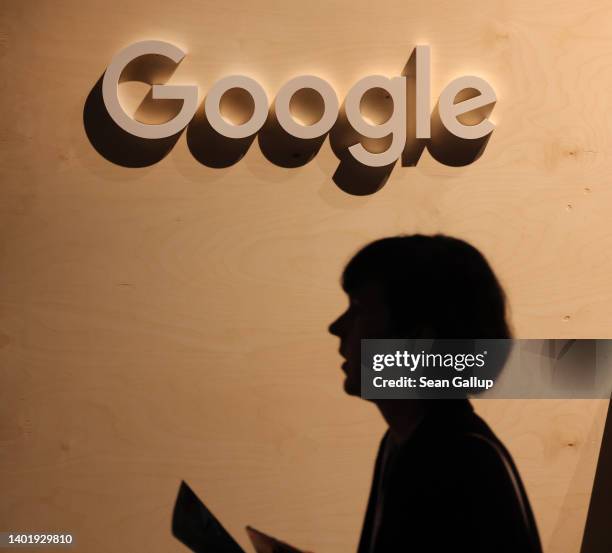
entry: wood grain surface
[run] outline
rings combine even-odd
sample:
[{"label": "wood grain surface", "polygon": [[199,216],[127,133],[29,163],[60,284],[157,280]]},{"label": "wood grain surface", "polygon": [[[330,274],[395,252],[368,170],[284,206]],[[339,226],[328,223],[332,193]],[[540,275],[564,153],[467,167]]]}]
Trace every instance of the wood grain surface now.
[{"label": "wood grain surface", "polygon": [[[356,548],[382,422],[372,405],[343,395],[336,340],[325,329],[347,303],[338,283],[343,264],[363,243],[393,233],[442,232],[469,240],[486,254],[508,293],[516,337],[612,338],[611,175],[612,4],[605,0],[431,1],[253,2],[4,0],[0,7],[0,55],[3,122],[0,128],[0,530],[73,531],[78,551],[90,553],[187,551],[170,534],[171,511],[180,480],[185,478],[246,548],[246,523],[317,553],[346,553]],[[189,153],[184,134],[161,162],[141,169],[119,167],[100,156],[87,139],[83,122],[84,102],[115,52],[142,38],[168,40],[189,51],[171,82],[198,82],[201,96],[219,77],[240,72],[256,77],[271,98],[288,78],[309,72],[330,80],[341,99],[354,82],[367,74],[399,75],[416,43],[432,46],[432,101],[452,78],[471,73],[489,80],[499,97],[491,117],[497,126],[482,157],[466,167],[444,167],[425,152],[416,167],[395,167],[386,185],[376,194],[359,197],[342,192],[331,179],[338,162],[326,141],[315,159],[301,168],[283,169],[265,159],[255,141],[242,161],[225,169],[206,168]],[[514,455],[531,497],[546,553],[578,553],[607,405],[607,401],[478,401],[476,406]]]}]

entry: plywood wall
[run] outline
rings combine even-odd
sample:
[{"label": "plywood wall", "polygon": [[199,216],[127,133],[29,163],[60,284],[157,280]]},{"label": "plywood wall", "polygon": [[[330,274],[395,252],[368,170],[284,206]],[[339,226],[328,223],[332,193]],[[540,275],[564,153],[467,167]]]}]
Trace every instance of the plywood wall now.
[{"label": "plywood wall", "polygon": [[[356,548],[374,456],[383,426],[373,406],[343,395],[336,340],[325,329],[346,304],[337,280],[347,258],[365,242],[388,234],[440,231],[469,240],[487,255],[508,292],[517,337],[611,337],[612,297],[611,155],[612,7],[608,1],[428,1],[256,2],[7,0],[0,7],[0,48],[2,112],[0,163],[0,518],[2,530],[73,531],[80,552],[185,551],[170,535],[170,515],[179,481],[186,479],[245,546],[243,526],[248,523],[319,553],[345,553]],[[472,73],[489,80],[499,96],[492,117],[497,127],[481,159],[461,168],[443,166],[425,152],[417,167],[395,167],[386,185],[376,194],[356,198],[338,189],[330,179],[338,163],[326,142],[315,159],[301,168],[285,169],[266,161],[255,141],[242,161],[227,169],[211,169],[193,159],[182,136],[169,155],[153,166],[137,169],[117,166],[100,156],[87,139],[83,123],[84,102],[116,50],[140,39],[167,39],[190,52],[174,77],[200,84],[202,93],[218,78],[236,72],[255,76],[271,95],[290,77],[311,72],[331,81],[342,99],[354,81],[368,74],[398,75],[417,42],[432,45],[432,99],[453,77]],[[510,448],[525,479],[547,553],[578,553],[607,402],[479,402],[477,408]]]}]

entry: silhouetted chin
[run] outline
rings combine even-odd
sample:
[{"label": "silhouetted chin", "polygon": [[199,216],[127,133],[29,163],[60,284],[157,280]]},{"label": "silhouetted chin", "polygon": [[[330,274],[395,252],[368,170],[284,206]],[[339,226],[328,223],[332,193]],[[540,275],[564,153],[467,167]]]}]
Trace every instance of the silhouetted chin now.
[{"label": "silhouetted chin", "polygon": [[343,384],[344,390],[348,395],[357,396],[361,395],[360,385],[359,381],[358,383],[352,382],[348,375],[346,376]]}]

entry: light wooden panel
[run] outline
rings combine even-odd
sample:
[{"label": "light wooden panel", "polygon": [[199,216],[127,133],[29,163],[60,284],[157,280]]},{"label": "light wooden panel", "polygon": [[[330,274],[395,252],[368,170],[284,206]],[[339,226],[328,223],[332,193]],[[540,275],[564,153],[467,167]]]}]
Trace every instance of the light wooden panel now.
[{"label": "light wooden panel", "polygon": [[[517,337],[610,337],[612,246],[609,88],[612,84],[612,7],[609,2],[532,1],[414,2],[194,2],[11,0],[0,6],[0,62],[2,69],[0,300],[0,412],[1,522],[8,529],[74,531],[80,552],[184,551],[170,535],[170,515],[178,483],[184,477],[246,546],[242,525],[249,523],[318,553],[347,552],[356,547],[375,451],[383,426],[373,406],[343,396],[336,341],[325,329],[345,304],[337,279],[348,256],[369,240],[400,232],[442,232],[468,239],[486,253],[508,292]],[[146,169],[123,169],[101,158],[87,141],[82,120],[84,100],[114,53],[124,45],[145,38],[169,39],[190,52],[175,77],[198,81],[204,92],[218,77],[239,71],[255,76],[272,95],[290,76],[311,72],[331,80],[342,98],[355,80],[371,73],[398,75],[416,43],[432,44],[432,91],[435,97],[451,78],[472,72],[487,79],[499,94],[493,117],[498,126],[481,160],[464,168],[443,167],[425,153],[417,168],[395,168],[385,188],[371,197],[350,197],[330,181],[337,162],[326,143],[310,165],[286,170],[266,161],[255,143],[240,164],[219,171],[202,166],[189,153],[183,136],[166,159]],[[477,406],[515,456],[531,497],[547,553],[577,553],[584,523],[606,402],[480,402]]]}]

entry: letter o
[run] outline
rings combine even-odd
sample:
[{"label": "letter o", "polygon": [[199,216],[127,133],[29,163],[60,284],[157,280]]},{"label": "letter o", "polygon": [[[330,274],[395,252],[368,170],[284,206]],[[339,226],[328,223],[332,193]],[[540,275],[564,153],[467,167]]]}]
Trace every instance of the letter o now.
[{"label": "letter o", "polygon": [[[246,138],[258,132],[266,120],[268,113],[268,101],[266,93],[260,84],[252,78],[242,75],[232,75],[221,79],[215,83],[206,96],[205,105],[206,116],[213,129],[223,136],[230,138]],[[220,101],[223,95],[232,88],[241,88],[250,94],[254,102],[254,110],[250,120],[241,125],[235,125],[226,121],[220,113]]]},{"label": "letter o", "polygon": [[[328,82],[319,77],[311,75],[302,75],[294,78],[285,83],[279,91],[275,101],[275,111],[278,122],[285,131],[291,135],[301,139],[311,139],[319,137],[325,134],[332,128],[338,117],[339,105],[338,99],[334,90]],[[302,89],[313,89],[323,98],[324,110],[322,117],[315,123],[311,125],[303,125],[295,121],[290,110],[290,102],[295,93]]]}]

